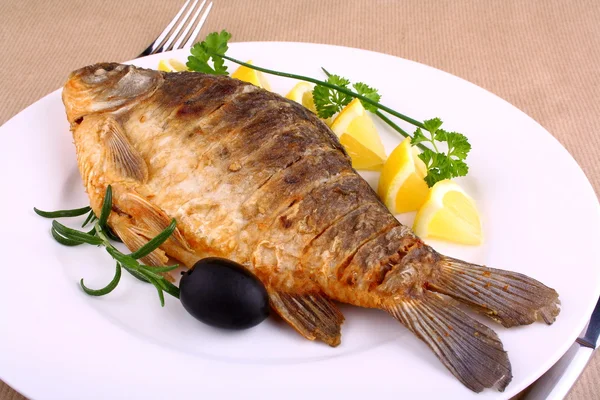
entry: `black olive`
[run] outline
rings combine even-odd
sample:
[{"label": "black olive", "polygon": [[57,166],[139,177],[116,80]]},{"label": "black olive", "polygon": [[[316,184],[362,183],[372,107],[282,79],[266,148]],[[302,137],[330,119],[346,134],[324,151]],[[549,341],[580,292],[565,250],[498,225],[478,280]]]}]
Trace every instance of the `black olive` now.
[{"label": "black olive", "polygon": [[239,330],[253,327],[263,321],[269,315],[269,304],[267,292],[262,283],[251,273],[239,264],[223,258],[212,257],[200,260],[190,270],[183,274],[180,283],[180,300],[183,306],[192,316],[209,325],[222,328]]}]

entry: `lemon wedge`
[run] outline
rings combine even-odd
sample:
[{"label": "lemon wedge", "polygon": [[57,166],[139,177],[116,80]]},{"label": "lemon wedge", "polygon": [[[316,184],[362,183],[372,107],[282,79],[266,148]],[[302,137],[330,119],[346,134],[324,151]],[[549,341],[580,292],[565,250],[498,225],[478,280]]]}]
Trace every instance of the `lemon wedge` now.
[{"label": "lemon wedge", "polygon": [[164,59],[159,61],[158,68],[159,71],[169,72],[173,72],[188,71],[187,66],[183,63],[175,59]]},{"label": "lemon wedge", "polygon": [[444,180],[437,183],[431,188],[424,204],[417,213],[413,228],[414,232],[422,238],[428,237],[435,238],[457,243],[473,245],[478,245],[482,243],[483,238],[480,218],[473,199],[467,194],[454,181]]},{"label": "lemon wedge", "polygon": [[331,129],[338,137],[340,141],[352,159],[352,164],[355,169],[379,171],[384,163],[386,156],[380,137],[372,120],[358,99],[354,99],[340,112],[331,125]]},{"label": "lemon wedge", "polygon": [[425,164],[418,156],[418,149],[411,146],[410,138],[406,138],[393,150],[383,166],[378,186],[378,193],[381,199],[391,212],[395,214],[407,212],[416,211],[422,206],[429,192],[429,189],[424,179],[427,174],[427,170]]},{"label": "lemon wedge", "polygon": [[316,114],[317,113],[312,94],[315,85],[307,82],[298,82],[288,93],[285,97],[298,103],[302,105],[311,111]]},{"label": "lemon wedge", "polygon": [[[317,112],[312,93],[315,85],[307,82],[298,82],[290,91],[285,97],[289,99],[301,104],[308,109],[317,115]],[[320,119],[324,122],[330,127],[333,121],[333,117],[325,119]]]},{"label": "lemon wedge", "polygon": [[[263,73],[250,68],[245,66],[241,66],[230,76],[232,77],[252,84],[259,87],[263,88],[267,90],[271,90],[270,86]],[[252,60],[248,60],[246,64],[252,64]]]},{"label": "lemon wedge", "polygon": [[[299,82],[291,89],[285,97],[303,105],[307,108],[311,109],[311,111],[316,112],[313,100],[312,102],[312,90],[314,89],[314,85],[310,83],[306,82]],[[310,104],[311,108],[308,107]]]}]

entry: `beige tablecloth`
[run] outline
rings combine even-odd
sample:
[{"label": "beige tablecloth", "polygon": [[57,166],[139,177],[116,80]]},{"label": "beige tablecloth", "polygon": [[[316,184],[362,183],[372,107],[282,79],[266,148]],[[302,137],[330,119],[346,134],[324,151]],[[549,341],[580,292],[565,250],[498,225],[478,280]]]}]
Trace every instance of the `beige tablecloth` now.
[{"label": "beige tablecloth", "polygon": [[[538,121],[564,145],[580,164],[598,193],[600,186],[600,127],[600,4],[598,0],[556,1],[483,1],[357,0],[335,1],[313,0],[276,1],[215,0],[215,6],[201,34],[225,28],[232,32],[234,41],[299,41],[336,44],[384,52],[430,65],[471,81],[504,98]],[[3,0],[0,4],[0,36],[3,77],[0,82],[0,124],[34,101],[61,86],[69,71],[81,66],[100,61],[123,61],[134,57],[159,34],[182,4],[184,0],[149,0],[143,1],[106,0],[98,2],[79,0],[57,0],[44,2],[32,0]],[[569,400],[600,398],[600,357],[595,357],[569,396]],[[23,398],[0,381],[0,400]],[[1,317],[0,325],[12,323]]]}]

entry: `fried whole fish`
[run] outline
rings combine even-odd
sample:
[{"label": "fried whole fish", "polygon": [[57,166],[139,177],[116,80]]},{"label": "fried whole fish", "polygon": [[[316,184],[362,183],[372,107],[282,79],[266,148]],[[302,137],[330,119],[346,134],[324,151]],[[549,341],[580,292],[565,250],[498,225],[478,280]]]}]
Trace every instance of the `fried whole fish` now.
[{"label": "fried whole fish", "polygon": [[280,96],[235,79],[192,72],[166,73],[113,63],[101,63],[72,72],[61,93],[76,147],[78,166],[94,212],[98,215],[107,184],[113,188],[113,211],[108,222],[130,250],[135,251],[167,226],[174,217],[178,228],[169,240],[143,260],[150,265],[163,265],[169,255],[189,267],[205,256],[225,257],[242,264],[266,285],[272,308],[304,337],[334,346],[340,344],[342,315],[333,301],[385,310],[425,342],[443,363],[468,389],[478,392],[491,386],[503,391],[512,378],[510,362],[496,333],[463,312],[456,304],[463,303],[506,327],[528,324],[540,319],[550,325],[559,313],[557,292],[522,274],[475,265],[439,254],[394,218],[367,183],[353,170],[348,156],[331,130],[307,109]]}]

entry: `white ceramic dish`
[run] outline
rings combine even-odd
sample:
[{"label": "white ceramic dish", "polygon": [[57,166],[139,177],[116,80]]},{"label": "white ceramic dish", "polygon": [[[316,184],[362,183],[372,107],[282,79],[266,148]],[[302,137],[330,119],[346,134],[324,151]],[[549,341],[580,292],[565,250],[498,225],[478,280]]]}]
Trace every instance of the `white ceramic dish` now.
[{"label": "white ceramic dish", "polygon": [[[0,129],[4,151],[0,161],[4,185],[0,202],[3,213],[0,307],[0,378],[27,396],[37,399],[176,398],[256,397],[267,398],[350,398],[390,394],[403,397],[462,399],[510,398],[536,379],[563,354],[583,328],[600,293],[600,255],[595,250],[600,242],[600,209],[593,189],[572,157],[546,130],[519,110],[494,95],[466,81],[427,66],[383,54],[335,46],[295,43],[234,43],[228,54],[266,67],[318,77],[321,66],[356,81],[364,81],[380,89],[383,103],[419,120],[440,116],[448,129],[466,133],[474,147],[468,160],[472,172],[460,183],[476,199],[482,215],[486,241],[478,248],[432,243],[438,250],[452,256],[499,268],[514,270],[536,278],[559,291],[563,309],[554,326],[539,324],[507,330],[493,324],[503,342],[512,363],[514,379],[503,394],[489,390],[477,396],[464,388],[420,341],[384,312],[341,306],[346,318],[341,347],[335,348],[307,341],[274,317],[250,331],[225,332],[203,325],[189,316],[175,298],[168,298],[164,309],[159,306],[155,289],[125,274],[118,288],[107,297],[93,298],[82,293],[77,282],[84,276],[89,287],[101,287],[111,279],[114,269],[108,254],[90,246],[67,248],[56,244],[49,235],[50,222],[33,214],[33,205],[46,210],[88,205],[76,166],[75,153],[58,90],[42,99],[13,118]],[[186,52],[175,52],[133,61],[137,65],[155,69],[160,58],[186,58]],[[268,76],[274,91],[284,94],[296,83],[290,80]],[[378,123],[388,154],[401,138]],[[378,176],[371,173],[365,177],[375,185]]]}]

